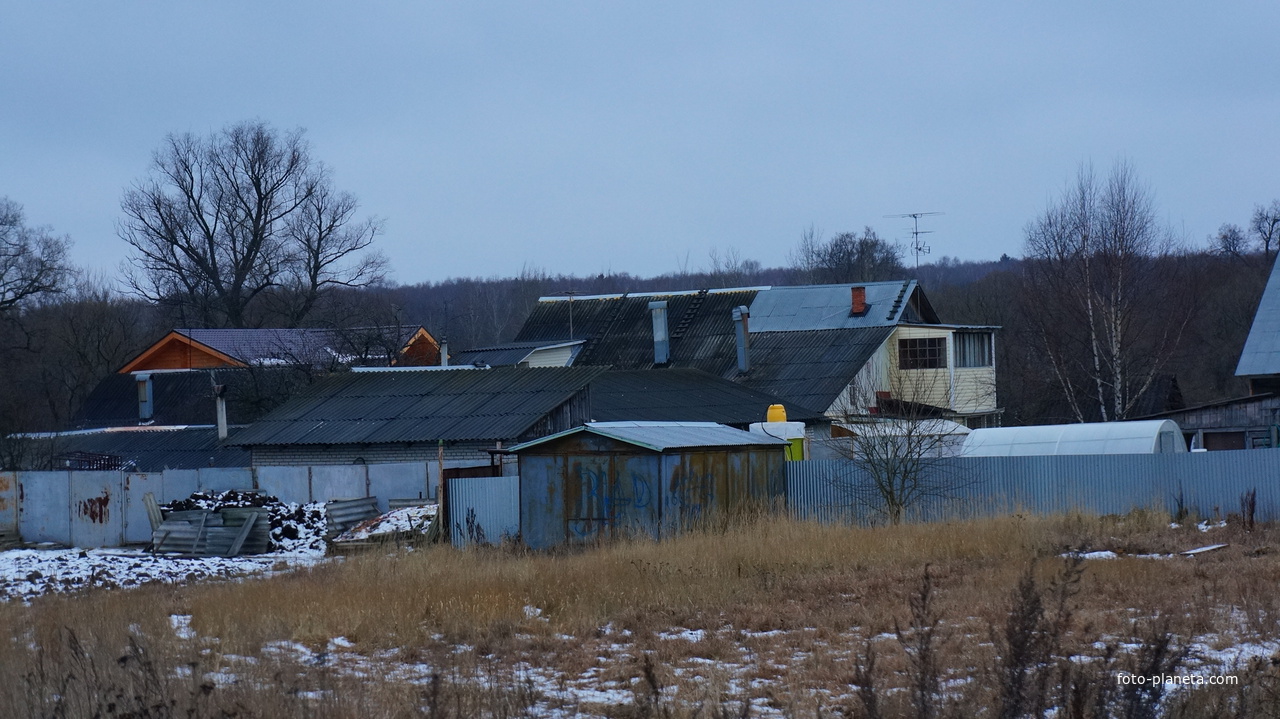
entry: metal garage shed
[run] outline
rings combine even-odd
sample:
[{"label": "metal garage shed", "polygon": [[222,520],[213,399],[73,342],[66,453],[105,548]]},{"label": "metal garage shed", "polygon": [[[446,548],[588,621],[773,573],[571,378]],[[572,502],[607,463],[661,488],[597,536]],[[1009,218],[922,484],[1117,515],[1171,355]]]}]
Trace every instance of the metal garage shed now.
[{"label": "metal garage shed", "polygon": [[526,545],[536,549],[612,536],[645,535],[655,538],[671,536],[712,513],[738,509],[751,502],[780,496],[785,492],[784,457],[787,441],[711,423],[691,422],[596,422],[510,448],[518,455],[520,470],[521,534]]}]

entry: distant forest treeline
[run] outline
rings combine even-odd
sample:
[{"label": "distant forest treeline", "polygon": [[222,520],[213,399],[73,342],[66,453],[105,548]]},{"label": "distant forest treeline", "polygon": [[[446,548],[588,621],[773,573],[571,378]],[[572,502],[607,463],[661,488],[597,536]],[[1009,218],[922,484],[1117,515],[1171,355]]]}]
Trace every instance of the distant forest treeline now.
[{"label": "distant forest treeline", "polygon": [[[511,340],[539,297],[566,293],[592,294],[910,278],[918,279],[943,322],[1001,326],[997,339],[997,390],[1006,425],[1075,421],[1038,339],[1033,314],[1055,300],[1028,287],[1027,260],[1008,258],[980,263],[943,258],[914,268],[898,265],[878,268],[874,274],[815,277],[812,269],[799,266],[766,268],[748,260],[727,262],[708,270],[644,278],[622,273],[577,278],[529,268],[516,277],[455,279],[400,286],[384,285],[334,293],[307,324],[313,326],[422,325],[455,350]],[[132,298],[105,287],[102,281],[82,280],[66,293],[52,296],[11,316],[3,328],[5,341],[0,361],[8,389],[0,400],[0,419],[6,432],[63,429],[95,384],[186,318],[169,307]],[[1163,378],[1174,378],[1187,405],[1246,394],[1245,384],[1234,377],[1235,366],[1269,271],[1270,258],[1258,253],[1232,256],[1208,249],[1163,257],[1160,262],[1178,265],[1177,285],[1165,289],[1177,295],[1177,302],[1153,309],[1163,317],[1134,317],[1132,322],[1150,324],[1176,319],[1183,333],[1159,371]],[[1167,393],[1171,385],[1162,380],[1155,389]]]}]

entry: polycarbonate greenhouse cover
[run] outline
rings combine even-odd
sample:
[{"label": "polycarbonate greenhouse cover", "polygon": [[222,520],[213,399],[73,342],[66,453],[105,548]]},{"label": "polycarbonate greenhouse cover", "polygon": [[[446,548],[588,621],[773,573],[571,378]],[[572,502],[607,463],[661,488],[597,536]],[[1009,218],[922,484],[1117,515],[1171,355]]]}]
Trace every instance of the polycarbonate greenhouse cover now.
[{"label": "polycarbonate greenhouse cover", "polygon": [[977,429],[973,430],[966,439],[961,456],[1026,456],[1112,454],[1144,454],[1187,451],[1185,441],[1177,424],[1170,420],[1146,420],[1141,421],[1115,422]]}]

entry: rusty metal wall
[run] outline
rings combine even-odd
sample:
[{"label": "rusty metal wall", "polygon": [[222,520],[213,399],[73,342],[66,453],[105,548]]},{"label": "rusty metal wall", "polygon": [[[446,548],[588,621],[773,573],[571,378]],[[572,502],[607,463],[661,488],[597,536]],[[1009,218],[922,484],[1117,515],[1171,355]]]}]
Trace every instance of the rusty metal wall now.
[{"label": "rusty metal wall", "polygon": [[0,545],[17,540],[19,536],[19,522],[18,518],[19,500],[17,473],[13,472],[0,472]]},{"label": "rusty metal wall", "polygon": [[781,450],[734,448],[661,454],[646,452],[583,433],[558,444],[555,454],[520,456],[521,536],[526,545],[536,549],[619,536],[667,537],[679,533],[717,512],[731,512],[781,496],[785,489],[784,456]]},{"label": "rusty metal wall", "polygon": [[[454,546],[464,547],[483,536],[486,543],[497,543],[508,538],[514,539],[520,535],[520,478],[516,476],[478,478],[453,478],[448,480],[449,515],[452,525],[451,535]],[[473,517],[474,522],[468,523],[468,517]]]},{"label": "rusty metal wall", "polygon": [[[1145,455],[1100,455],[948,458],[928,464],[929,483],[946,489],[944,495],[923,499],[912,511],[913,518],[925,520],[982,516],[1019,511],[1046,514],[1077,510],[1101,514],[1121,514],[1136,508],[1156,508],[1175,512],[1180,506],[1206,517],[1238,512],[1242,493],[1256,488],[1258,520],[1280,520],[1280,449],[1248,450]],[[884,518],[868,503],[870,478],[864,469],[849,460],[815,460],[786,463],[788,506],[797,517],[826,521],[876,522]]]},{"label": "rusty metal wall", "polygon": [[520,525],[522,541],[528,546],[535,549],[544,549],[561,544],[566,540],[565,517],[565,483],[568,461],[564,456],[542,456],[528,455],[520,457]]},{"label": "rusty metal wall", "polygon": [[69,545],[81,547],[119,547],[124,541],[124,478],[122,472],[84,471],[72,471],[70,475]]}]

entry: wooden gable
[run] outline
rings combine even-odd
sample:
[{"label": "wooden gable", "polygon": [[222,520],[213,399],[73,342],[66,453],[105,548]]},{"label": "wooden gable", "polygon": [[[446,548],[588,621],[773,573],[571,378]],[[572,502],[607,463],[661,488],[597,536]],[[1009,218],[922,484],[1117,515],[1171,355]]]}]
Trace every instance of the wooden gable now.
[{"label": "wooden gable", "polygon": [[118,371],[122,374],[153,370],[180,369],[199,369],[229,367],[246,367],[246,363],[193,340],[175,331],[171,332],[147,349]]},{"label": "wooden gable", "polygon": [[440,348],[438,342],[423,328],[419,327],[406,342],[394,364],[398,366],[436,366],[440,364]]}]

